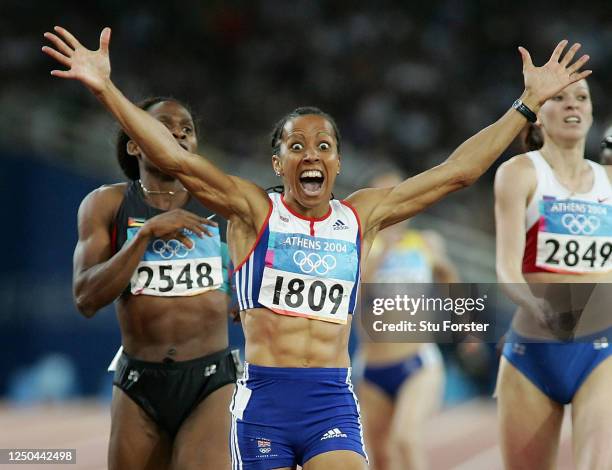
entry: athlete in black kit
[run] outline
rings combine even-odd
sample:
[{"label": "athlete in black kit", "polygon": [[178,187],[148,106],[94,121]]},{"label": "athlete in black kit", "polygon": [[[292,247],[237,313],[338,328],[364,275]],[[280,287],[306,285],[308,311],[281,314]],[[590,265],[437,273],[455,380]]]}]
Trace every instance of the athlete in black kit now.
[{"label": "athlete in black kit", "polygon": [[[122,132],[117,142],[117,158],[129,182],[99,187],[83,200],[78,214],[79,238],[74,255],[74,294],[79,311],[90,318],[102,307],[115,300],[124,351],[116,365],[112,405],[112,420],[108,462],[109,469],[154,469],[229,468],[230,462],[227,441],[230,425],[228,409],[236,378],[236,365],[228,348],[227,315],[228,309],[226,223],[222,218],[212,217],[217,223],[206,220],[213,214],[188,194],[178,180],[163,173],[151,163],[141,149]],[[191,152],[198,147],[193,117],[183,105],[174,99],[152,98],[142,103],[141,107],[168,127],[180,145]]]}]

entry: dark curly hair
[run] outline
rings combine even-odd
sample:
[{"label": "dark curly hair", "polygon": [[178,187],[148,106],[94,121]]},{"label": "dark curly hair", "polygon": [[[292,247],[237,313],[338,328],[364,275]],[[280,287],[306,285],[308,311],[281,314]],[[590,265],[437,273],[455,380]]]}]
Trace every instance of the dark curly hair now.
[{"label": "dark curly hair", "polygon": [[340,153],[341,145],[341,136],[336,123],[332,116],[315,107],[308,106],[306,107],[299,107],[289,113],[277,122],[271,134],[271,146],[274,154],[278,154],[280,150],[280,144],[284,125],[290,120],[297,117],[307,115],[318,115],[323,117],[330,122],[334,131],[336,137],[338,154]]},{"label": "dark curly hair", "polygon": [[[132,139],[120,128],[116,140],[116,152],[117,160],[125,176],[131,180],[138,180],[140,177],[138,161],[135,157],[127,153],[127,143]],[[195,119],[189,106],[175,98],[166,96],[157,96],[147,98],[136,104],[138,107],[146,111],[155,105],[159,103],[168,101],[173,102],[185,108],[190,114],[195,124]]]}]

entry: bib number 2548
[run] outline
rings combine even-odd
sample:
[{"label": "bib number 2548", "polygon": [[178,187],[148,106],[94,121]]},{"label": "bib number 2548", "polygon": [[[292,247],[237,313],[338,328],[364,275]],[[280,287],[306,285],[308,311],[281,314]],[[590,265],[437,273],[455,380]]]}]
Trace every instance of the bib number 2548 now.
[{"label": "bib number 2548", "polygon": [[207,263],[200,263],[195,266],[194,272],[192,275],[192,267],[191,263],[187,263],[180,271],[174,270],[172,265],[158,265],[156,271],[153,267],[147,266],[140,266],[138,269],[138,275],[144,273],[146,277],[143,287],[145,289],[150,288],[159,290],[159,292],[170,292],[176,287],[183,285],[186,290],[190,290],[194,288],[194,284],[199,288],[205,288],[211,286],[214,282],[211,276],[211,266]]}]

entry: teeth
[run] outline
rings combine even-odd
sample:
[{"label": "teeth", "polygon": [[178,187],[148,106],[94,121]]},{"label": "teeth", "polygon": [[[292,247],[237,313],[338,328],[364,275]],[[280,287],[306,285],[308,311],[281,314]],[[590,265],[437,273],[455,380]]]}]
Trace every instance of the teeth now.
[{"label": "teeth", "polygon": [[322,172],[318,170],[306,170],[308,171],[303,171],[300,176],[300,178],[322,178],[323,176]]},{"label": "teeth", "polygon": [[579,118],[575,116],[571,116],[564,119],[564,122],[569,123],[579,123],[581,122],[580,118]]}]

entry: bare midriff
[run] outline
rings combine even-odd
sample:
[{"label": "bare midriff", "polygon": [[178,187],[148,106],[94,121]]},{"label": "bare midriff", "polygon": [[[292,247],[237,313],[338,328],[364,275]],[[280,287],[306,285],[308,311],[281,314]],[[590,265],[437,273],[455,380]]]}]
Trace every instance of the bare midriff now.
[{"label": "bare midriff", "polygon": [[146,361],[157,362],[169,359],[183,361],[207,355],[228,347],[227,322],[228,296],[221,291],[217,290],[195,296],[183,297],[127,296],[120,299],[117,304],[117,314],[121,329],[123,347],[130,356]]},{"label": "bare midriff", "polygon": [[[525,273],[524,276],[534,296],[546,299],[559,315],[572,315],[577,322],[573,332],[573,337],[586,336],[603,331],[612,326],[612,315],[609,314],[612,303],[612,272],[604,273],[575,274],[577,275],[542,272],[538,273]],[[545,339],[556,339],[557,337],[544,327],[536,323],[530,314],[520,307],[513,320],[513,327],[519,334],[530,337]]]},{"label": "bare midriff", "polygon": [[265,308],[256,308],[241,312],[241,318],[246,340],[246,361],[251,364],[270,367],[323,368],[348,368],[351,362],[348,353],[348,345],[352,316],[349,315],[346,325],[299,317],[277,314]]}]

